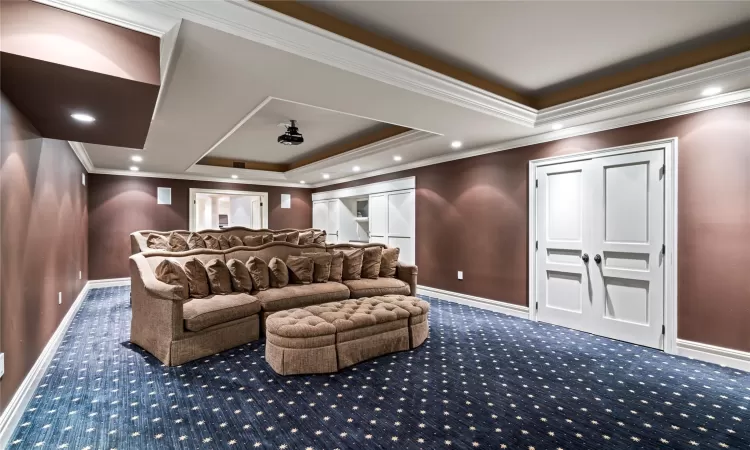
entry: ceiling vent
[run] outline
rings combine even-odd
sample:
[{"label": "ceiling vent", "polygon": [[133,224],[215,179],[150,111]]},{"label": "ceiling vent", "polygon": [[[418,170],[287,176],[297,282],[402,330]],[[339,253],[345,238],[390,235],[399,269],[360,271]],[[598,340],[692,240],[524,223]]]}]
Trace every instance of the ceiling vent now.
[{"label": "ceiling vent", "polygon": [[296,120],[290,120],[290,124],[288,125],[285,133],[279,136],[277,140],[279,144],[288,145],[299,145],[303,143],[304,139],[302,135],[296,126]]}]

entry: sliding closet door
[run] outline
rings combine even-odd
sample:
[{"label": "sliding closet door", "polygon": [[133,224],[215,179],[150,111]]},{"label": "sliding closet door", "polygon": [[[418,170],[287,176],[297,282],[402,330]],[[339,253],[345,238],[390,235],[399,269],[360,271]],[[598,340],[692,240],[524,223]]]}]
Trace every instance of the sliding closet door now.
[{"label": "sliding closet door", "polygon": [[592,251],[596,252],[596,264],[591,267],[599,273],[593,278],[595,326],[590,332],[654,348],[662,348],[664,263],[662,248],[664,241],[664,151],[658,150],[598,158],[591,160],[593,204]]},{"label": "sliding closet door", "polygon": [[414,250],[415,204],[415,193],[413,189],[406,191],[387,193],[387,206],[388,210],[387,217],[387,230],[388,246],[400,248],[400,253],[399,260],[409,264],[415,264],[415,258]]}]

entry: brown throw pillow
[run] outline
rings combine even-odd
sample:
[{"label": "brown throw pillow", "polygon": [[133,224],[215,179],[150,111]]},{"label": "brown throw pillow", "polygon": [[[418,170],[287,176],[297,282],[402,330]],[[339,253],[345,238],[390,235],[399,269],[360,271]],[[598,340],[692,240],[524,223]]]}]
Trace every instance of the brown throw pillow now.
[{"label": "brown throw pillow", "polygon": [[257,257],[250,257],[246,265],[253,283],[254,288],[259,291],[267,290],[269,287],[269,271],[268,266],[265,261]]},{"label": "brown throw pillow", "polygon": [[221,235],[218,240],[220,245],[220,249],[222,250],[226,250],[232,247],[227,237],[223,235]]},{"label": "brown throw pillow", "polygon": [[299,242],[299,235],[300,235],[299,231],[295,231],[287,234],[287,236],[286,241],[294,244],[298,244]]},{"label": "brown throw pillow", "polygon": [[333,256],[332,254],[325,252],[312,252],[310,253],[302,253],[302,255],[311,259],[313,263],[313,274],[312,278],[314,283],[325,283],[329,278],[331,270],[331,264]]},{"label": "brown throw pillow", "polygon": [[190,234],[187,241],[189,249],[203,248],[207,247],[205,242],[203,238],[199,235],[196,233],[190,233]]},{"label": "brown throw pillow", "polygon": [[189,296],[192,298],[202,298],[208,296],[210,292],[208,278],[205,267],[201,261],[195,258],[193,258],[185,263],[183,269],[188,279],[189,291]]},{"label": "brown throw pillow", "polygon": [[263,244],[263,236],[259,235],[255,236],[246,236],[242,239],[245,246],[251,246],[249,247],[259,246]]},{"label": "brown throw pillow", "polygon": [[344,255],[342,276],[343,280],[357,280],[361,278],[362,265],[364,254],[364,249],[360,248],[358,249],[346,250],[342,251]]},{"label": "brown throw pillow", "polygon": [[274,256],[269,262],[268,266],[269,272],[269,285],[273,288],[281,288],[287,286],[289,282],[289,276],[288,269],[284,261]]},{"label": "brown throw pillow", "polygon": [[367,247],[364,251],[361,273],[361,278],[377,279],[380,271],[382,252],[382,247]]},{"label": "brown throw pillow", "polygon": [[287,233],[276,233],[278,234],[273,234],[272,239],[275,242],[285,242],[287,238]]},{"label": "brown throw pillow", "polygon": [[326,232],[324,231],[320,231],[316,232],[313,232],[313,243],[320,244],[325,244],[326,242]]},{"label": "brown throw pillow", "polygon": [[158,280],[170,285],[179,287],[179,289],[175,289],[175,292],[181,300],[189,298],[189,290],[187,277],[182,267],[176,261],[165,259],[158,264],[154,271],[155,276]]},{"label": "brown throw pillow", "polygon": [[188,242],[186,241],[184,237],[179,234],[175,232],[171,232],[168,239],[171,250],[176,252],[181,251],[185,251],[189,250]]},{"label": "brown throw pillow", "polygon": [[147,247],[152,249],[159,250],[163,250],[170,251],[171,249],[168,239],[166,236],[150,233],[147,239]]},{"label": "brown throw pillow", "polygon": [[379,276],[384,277],[394,278],[396,275],[396,269],[398,264],[398,260],[400,252],[400,249],[396,247],[391,248],[387,248],[383,249],[382,253],[380,269]]},{"label": "brown throw pillow", "polygon": [[230,247],[237,247],[242,246],[244,245],[242,239],[237,236],[232,235],[228,238]]},{"label": "brown throw pillow", "polygon": [[312,283],[313,267],[313,262],[310,258],[303,256],[295,256],[291,255],[287,257],[286,262],[289,272],[289,283],[296,284],[308,284]]},{"label": "brown throw pillow", "polygon": [[230,273],[226,265],[223,260],[217,258],[209,261],[205,266],[208,278],[211,293],[217,295],[224,295],[232,293],[232,286]]},{"label": "brown throw pillow", "polygon": [[253,283],[248,268],[240,261],[236,259],[230,259],[226,264],[230,274],[232,286],[232,290],[235,292],[251,293],[253,288]]},{"label": "brown throw pillow", "polygon": [[264,236],[263,234],[263,239],[262,243],[265,244],[272,242],[273,242],[273,235],[271,234],[265,234]]},{"label": "brown throw pillow", "polygon": [[218,239],[213,236],[209,235],[205,236],[203,239],[207,249],[211,249],[220,250],[221,248],[220,244]]},{"label": "brown throw pillow", "polygon": [[299,233],[299,238],[298,243],[299,245],[303,245],[312,244],[313,242],[313,232],[311,229],[310,231],[306,231],[302,232]]},{"label": "brown throw pillow", "polygon": [[344,256],[343,252],[339,251],[335,251],[332,255],[332,259],[330,269],[329,281],[339,282],[340,284],[343,280],[342,278],[343,270],[343,264]]}]

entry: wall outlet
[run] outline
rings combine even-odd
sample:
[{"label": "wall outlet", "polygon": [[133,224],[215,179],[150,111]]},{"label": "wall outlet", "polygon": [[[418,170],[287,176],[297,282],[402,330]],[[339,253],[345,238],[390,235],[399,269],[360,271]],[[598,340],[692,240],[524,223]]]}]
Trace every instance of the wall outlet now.
[{"label": "wall outlet", "polygon": [[82,271],[79,270],[79,272],[78,279],[81,280],[82,278]]},{"label": "wall outlet", "polygon": [[86,174],[84,173],[82,173],[82,177],[81,182],[82,180],[82,185],[85,186],[86,184]]},{"label": "wall outlet", "polygon": [[62,302],[62,294],[60,291],[58,294],[58,304],[61,304]]},{"label": "wall outlet", "polygon": [[0,353],[0,376],[1,378],[4,374],[4,353]]},{"label": "wall outlet", "polygon": [[457,276],[458,280],[463,280],[463,271],[458,271]]}]

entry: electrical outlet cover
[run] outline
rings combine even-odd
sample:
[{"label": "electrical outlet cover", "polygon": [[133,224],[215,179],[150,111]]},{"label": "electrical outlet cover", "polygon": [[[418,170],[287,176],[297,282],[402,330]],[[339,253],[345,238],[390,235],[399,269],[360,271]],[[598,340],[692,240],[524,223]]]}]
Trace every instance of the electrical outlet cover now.
[{"label": "electrical outlet cover", "polygon": [[458,278],[459,280],[463,280],[463,271],[458,271]]}]

